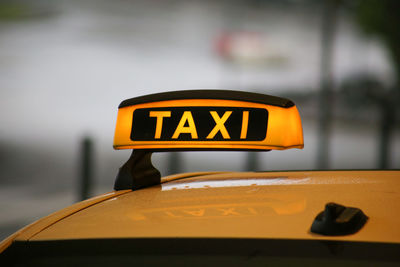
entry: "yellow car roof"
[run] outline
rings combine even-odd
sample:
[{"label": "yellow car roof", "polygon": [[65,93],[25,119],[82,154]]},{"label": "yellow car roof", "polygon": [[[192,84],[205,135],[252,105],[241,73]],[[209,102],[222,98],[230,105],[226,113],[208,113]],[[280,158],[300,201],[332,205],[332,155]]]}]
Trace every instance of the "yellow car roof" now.
[{"label": "yellow car roof", "polygon": [[[266,172],[182,174],[163,178],[161,184],[135,191],[125,190],[116,192],[82,203],[77,206],[60,211],[30,226],[13,237],[18,241],[35,241],[81,239],[128,238],[243,238],[270,239],[313,239],[400,243],[400,217],[397,212],[400,208],[400,188],[399,171],[308,171],[304,172]],[[369,218],[364,227],[358,232],[352,235],[329,237],[310,233],[310,227],[317,214],[322,211],[327,202],[335,202],[343,205],[360,208]]]}]

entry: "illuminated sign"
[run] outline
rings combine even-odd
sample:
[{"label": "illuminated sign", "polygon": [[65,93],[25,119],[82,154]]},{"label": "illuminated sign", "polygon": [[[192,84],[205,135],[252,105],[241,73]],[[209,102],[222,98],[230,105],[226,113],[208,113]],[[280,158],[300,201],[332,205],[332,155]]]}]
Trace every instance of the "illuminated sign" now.
[{"label": "illuminated sign", "polygon": [[[133,114],[132,128],[130,137],[132,141],[223,141],[227,140],[236,141],[260,141],[264,140],[266,136],[268,117],[268,111],[264,109],[233,107],[177,107],[171,108],[165,107],[163,108],[152,108],[136,109]],[[141,130],[146,128],[146,131]]]},{"label": "illuminated sign", "polygon": [[208,90],[206,91],[181,91],[165,93],[130,99],[122,102],[119,108],[114,143],[114,148],[119,149],[130,148],[134,149],[175,150],[262,150],[296,148],[303,148],[303,138],[300,118],[296,106],[289,100],[259,94],[229,91]]}]

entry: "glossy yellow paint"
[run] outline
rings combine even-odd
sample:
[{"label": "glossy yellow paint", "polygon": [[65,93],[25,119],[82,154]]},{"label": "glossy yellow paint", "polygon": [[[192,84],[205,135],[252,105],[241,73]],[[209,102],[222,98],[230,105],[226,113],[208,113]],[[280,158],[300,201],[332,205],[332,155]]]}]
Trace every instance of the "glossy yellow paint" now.
[{"label": "glossy yellow paint", "polygon": [[[219,149],[274,149],[303,148],[303,135],[300,117],[296,106],[285,108],[257,103],[241,101],[208,99],[188,99],[184,100],[172,100],[147,103],[119,108],[114,139],[114,149],[183,149],[187,148],[198,149],[214,148]],[[260,108],[268,110],[268,119],[267,134],[265,139],[261,141],[159,141],[132,141],[130,137],[132,126],[133,114],[135,110],[140,108],[181,107],[206,107],[233,107]],[[193,138],[197,136],[192,120],[187,113],[176,130],[173,138],[177,138],[178,134],[183,132],[190,133]],[[160,135],[161,118],[170,116],[170,113],[152,113],[150,116],[156,117],[159,128],[156,128],[155,138]],[[220,118],[215,114],[213,115],[216,122],[223,121],[228,115],[226,112],[225,117]],[[242,126],[242,130],[241,137],[245,136],[243,131],[248,126],[244,123]],[[214,131],[222,130],[221,134],[228,136],[221,126]],[[211,132],[207,138],[211,138],[215,133]],[[244,122],[246,121],[246,115],[243,114]],[[189,126],[184,127],[186,121]]]},{"label": "glossy yellow paint", "polygon": [[[347,240],[352,241],[400,243],[400,217],[398,213],[400,209],[400,171],[329,171],[319,172],[214,173],[196,176],[189,174],[189,178],[178,176],[168,178],[160,185],[118,195],[69,215],[39,231],[34,231],[16,238],[20,240],[46,240],[100,238],[174,238],[178,237],[213,238],[257,238]],[[334,202],[348,206],[361,208],[369,218],[365,226],[356,234],[336,237],[326,237],[310,233],[309,229],[314,218],[324,207],[327,202]]]},{"label": "glossy yellow paint", "polygon": [[4,240],[0,244],[0,253],[8,247],[15,239],[20,240],[29,240],[29,238],[42,231],[48,227],[69,216],[77,212],[96,204],[100,202],[123,194],[132,191],[130,190],[125,190],[121,191],[115,191],[91,198],[68,207],[56,212],[36,221],[13,234]]}]

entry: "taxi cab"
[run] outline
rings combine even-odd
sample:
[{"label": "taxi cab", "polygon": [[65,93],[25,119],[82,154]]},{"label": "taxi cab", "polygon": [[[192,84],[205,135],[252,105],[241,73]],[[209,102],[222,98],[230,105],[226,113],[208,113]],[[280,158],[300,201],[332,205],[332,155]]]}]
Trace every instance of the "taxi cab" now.
[{"label": "taxi cab", "polygon": [[132,154],[118,172],[112,192],[80,202],[39,220],[15,233],[0,243],[0,266],[202,266],[206,265],[217,266],[321,266],[400,266],[400,171],[294,171],[272,172],[203,172],[175,174],[163,178],[151,162],[151,155],[158,152],[203,150],[210,154],[215,150],[280,150],[303,147],[303,135],[301,121],[296,105],[288,99],[246,92],[215,90],[189,90],[148,95],[125,100],[119,105],[114,141],[114,149],[132,149]]}]

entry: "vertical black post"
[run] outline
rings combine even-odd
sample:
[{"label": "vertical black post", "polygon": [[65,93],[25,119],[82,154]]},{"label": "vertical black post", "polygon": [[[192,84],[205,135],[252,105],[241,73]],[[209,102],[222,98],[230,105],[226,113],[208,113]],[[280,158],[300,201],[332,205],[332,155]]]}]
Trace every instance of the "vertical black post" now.
[{"label": "vertical black post", "polygon": [[259,160],[258,153],[256,152],[248,152],[247,155],[245,170],[248,171],[256,171],[258,170]]},{"label": "vertical black post", "polygon": [[329,168],[330,138],[332,120],[333,82],[332,73],[333,59],[332,61],[333,53],[334,39],[337,21],[337,15],[339,3],[339,0],[326,0],[328,1],[323,1],[324,5],[322,14],[321,43],[320,75],[320,90],[319,99],[318,122],[318,135],[317,158],[317,169],[325,169]]},{"label": "vertical black post", "polygon": [[395,113],[396,111],[394,107],[395,103],[390,103],[396,101],[390,101],[389,96],[387,96],[387,99],[382,100],[380,104],[381,113],[379,143],[379,150],[378,169],[389,169],[390,147],[390,141],[392,129],[395,124]]},{"label": "vertical black post", "polygon": [[181,155],[178,153],[180,152],[171,152],[168,158],[167,174],[169,175],[174,174],[181,172]]},{"label": "vertical black post", "polygon": [[86,137],[81,141],[80,154],[80,164],[79,197],[79,201],[87,199],[90,195],[91,187],[92,183],[93,169],[93,143],[90,137]]}]

